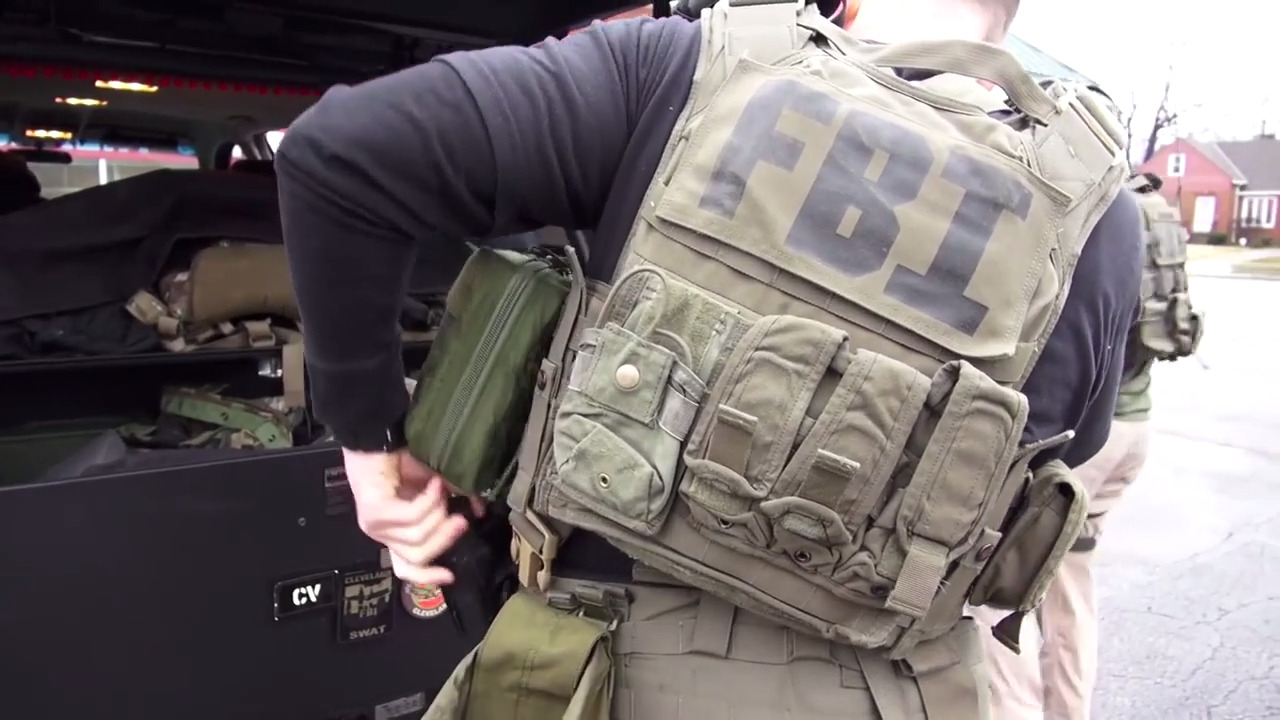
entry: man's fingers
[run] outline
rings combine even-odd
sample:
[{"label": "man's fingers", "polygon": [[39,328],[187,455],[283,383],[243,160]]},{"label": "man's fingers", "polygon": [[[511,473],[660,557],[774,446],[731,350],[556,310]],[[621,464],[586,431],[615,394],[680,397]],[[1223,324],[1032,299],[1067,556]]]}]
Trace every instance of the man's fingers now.
[{"label": "man's fingers", "polygon": [[422,584],[434,585],[441,587],[449,585],[456,581],[452,572],[445,568],[437,566],[422,567],[414,565],[392,551],[391,556],[392,569],[395,575],[404,581]]},{"label": "man's fingers", "polygon": [[412,543],[417,542],[412,537],[400,538],[402,532],[406,530],[412,531],[419,527],[436,525],[443,521],[447,512],[447,505],[439,481],[434,481],[421,493],[409,499],[385,499],[364,504],[357,501],[358,521],[362,530],[376,539],[383,540],[394,537],[403,542]]},{"label": "man's fingers", "polygon": [[397,543],[391,547],[406,560],[415,565],[424,566],[434,561],[445,553],[467,530],[467,520],[458,514],[448,517],[445,521],[435,526],[423,537],[415,537],[412,543]]},{"label": "man's fingers", "polygon": [[458,518],[462,520],[464,533],[466,526],[466,519],[459,516],[450,516],[446,514],[446,508],[431,509],[431,511],[417,523],[380,528],[378,540],[386,544],[394,544],[398,546],[409,547],[423,546],[430,542],[435,536],[443,532],[449,532],[448,523],[453,518]]}]

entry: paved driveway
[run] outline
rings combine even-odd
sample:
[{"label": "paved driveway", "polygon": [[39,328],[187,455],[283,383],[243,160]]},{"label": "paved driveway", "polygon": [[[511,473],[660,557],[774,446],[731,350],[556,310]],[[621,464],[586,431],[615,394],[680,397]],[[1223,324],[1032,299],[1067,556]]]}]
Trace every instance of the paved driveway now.
[{"label": "paved driveway", "polygon": [[1099,592],[1102,605],[1101,674],[1094,720],[1280,720],[1280,282],[1198,276],[1192,280],[1195,300],[1208,314],[1208,331],[1200,352],[1204,365],[1193,359],[1160,366],[1154,379],[1153,451],[1143,476],[1116,510],[1099,552]]}]

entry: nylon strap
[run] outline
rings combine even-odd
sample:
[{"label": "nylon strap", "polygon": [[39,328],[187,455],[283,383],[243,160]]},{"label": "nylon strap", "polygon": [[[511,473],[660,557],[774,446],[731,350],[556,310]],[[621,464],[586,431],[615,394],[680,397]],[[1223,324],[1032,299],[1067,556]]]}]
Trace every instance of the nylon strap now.
[{"label": "nylon strap", "polygon": [[1016,58],[1006,50],[993,44],[959,40],[927,40],[907,41],[881,45],[854,42],[834,26],[806,20],[802,25],[822,35],[848,56],[874,66],[933,71],[987,80],[1001,87],[1007,94],[1011,102],[1030,117],[1045,125],[1059,112],[1058,105],[1038,83],[1028,75]]},{"label": "nylon strap", "polygon": [[[601,706],[601,695],[609,696],[612,679],[608,669],[609,638],[606,623],[552,609],[527,592],[520,592],[507,601],[492,625],[477,655],[464,720],[563,720],[567,712],[581,681],[598,683],[601,687],[584,686],[588,697],[576,701],[579,706]],[[607,714],[582,717],[608,718]],[[590,664],[593,673],[583,675]]]},{"label": "nylon strap", "polygon": [[898,676],[889,660],[882,653],[862,648],[854,648],[861,669],[874,702],[881,718],[906,718],[910,716],[906,708],[906,703],[902,693],[906,685]]},{"label": "nylon strap", "polygon": [[305,387],[305,359],[304,346],[299,342],[285,344],[281,351],[281,366],[284,403],[287,409],[291,409],[305,407],[307,402]]},{"label": "nylon strap", "polygon": [[575,249],[571,243],[565,246],[565,253],[570,272],[570,287],[546,357],[541,363],[529,414],[517,455],[515,472],[507,496],[513,533],[512,551],[517,567],[517,577],[522,586],[545,591],[550,583],[551,566],[560,544],[571,530],[564,527],[554,527],[552,523],[536,515],[529,506],[534,476],[538,469],[552,412],[552,399],[557,396],[565,363],[569,361],[569,347],[579,320],[583,317],[586,300],[586,278]]},{"label": "nylon strap", "polygon": [[805,0],[729,0],[724,10],[724,29],[725,73],[729,74],[741,57],[748,57],[761,64],[772,65],[800,47],[804,42],[796,19],[806,6]]},{"label": "nylon strap", "polygon": [[541,451],[547,423],[550,419],[552,398],[557,392],[563,363],[568,359],[570,342],[577,322],[582,315],[586,288],[585,274],[572,244],[565,247],[570,273],[570,288],[547,354],[540,367],[529,416],[518,453],[517,472],[508,495],[508,503],[513,510],[523,512],[528,510],[529,494]]}]

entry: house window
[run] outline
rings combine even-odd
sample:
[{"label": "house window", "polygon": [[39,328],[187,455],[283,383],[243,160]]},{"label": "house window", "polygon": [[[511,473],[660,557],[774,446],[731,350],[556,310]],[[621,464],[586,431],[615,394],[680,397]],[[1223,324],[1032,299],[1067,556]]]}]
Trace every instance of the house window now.
[{"label": "house window", "polygon": [[1168,156],[1166,177],[1184,177],[1186,168],[1186,155],[1183,153],[1175,153]]},{"label": "house window", "polygon": [[1238,217],[1240,227],[1247,228],[1275,228],[1277,218],[1278,198],[1274,196],[1249,196],[1241,198]]}]

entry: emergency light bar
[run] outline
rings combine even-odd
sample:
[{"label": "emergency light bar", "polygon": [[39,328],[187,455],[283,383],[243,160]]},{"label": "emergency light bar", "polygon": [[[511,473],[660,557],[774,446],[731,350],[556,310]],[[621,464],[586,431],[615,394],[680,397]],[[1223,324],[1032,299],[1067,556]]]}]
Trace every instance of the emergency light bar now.
[{"label": "emergency light bar", "polygon": [[140,92],[150,93],[159,90],[158,86],[135,82],[127,82],[115,80],[95,80],[94,87],[101,89],[107,89],[123,91]]},{"label": "emergency light bar", "polygon": [[71,140],[73,137],[73,133],[64,130],[42,129],[27,129],[24,133],[26,137],[38,140]]},{"label": "emergency light bar", "polygon": [[76,106],[93,107],[100,107],[108,105],[107,101],[90,98],[83,98],[69,97],[67,98],[59,97],[54,100],[60,104],[64,104]]}]

